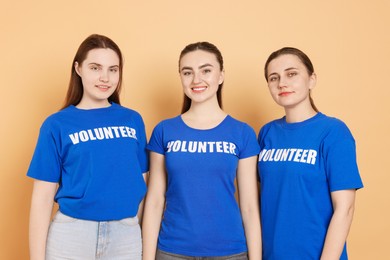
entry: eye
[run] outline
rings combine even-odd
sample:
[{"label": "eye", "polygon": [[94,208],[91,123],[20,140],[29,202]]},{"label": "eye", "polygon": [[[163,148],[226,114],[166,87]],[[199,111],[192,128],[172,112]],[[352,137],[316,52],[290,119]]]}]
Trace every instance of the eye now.
[{"label": "eye", "polygon": [[184,76],[188,76],[192,74],[192,72],[190,71],[182,71],[182,75]]},{"label": "eye", "polygon": [[288,75],[288,77],[292,77],[297,75],[299,73],[295,72],[290,72],[286,75]]},{"label": "eye", "polygon": [[207,69],[207,68],[203,70],[203,73],[206,74],[211,72],[211,69]]},{"label": "eye", "polygon": [[114,73],[118,72],[120,70],[117,68],[111,68],[110,71]]},{"label": "eye", "polygon": [[273,82],[279,79],[279,77],[274,75],[274,76],[269,77],[268,81],[271,82]]},{"label": "eye", "polygon": [[99,70],[99,67],[98,66],[92,66],[89,68],[93,71],[95,71]]}]

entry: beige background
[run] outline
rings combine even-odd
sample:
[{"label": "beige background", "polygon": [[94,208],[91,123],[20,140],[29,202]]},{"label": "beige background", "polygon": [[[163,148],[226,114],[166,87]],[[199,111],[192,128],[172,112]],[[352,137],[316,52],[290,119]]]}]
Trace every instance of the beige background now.
[{"label": "beige background", "polygon": [[349,0],[315,1],[311,0],[239,1],[220,0],[204,1],[155,0],[137,1],[128,0],[118,1],[80,0],[54,1],[50,0],[30,1],[3,1],[0,5],[1,60],[0,64],[1,86],[0,116],[1,120],[0,135],[0,259],[28,259],[28,216],[32,181],[25,176],[35,145],[40,125],[48,115],[57,111],[61,105],[66,92],[72,58],[82,40],[92,33],[106,34],[117,42],[125,55],[123,105],[136,109],[143,115],[149,136],[157,121],[179,114],[182,98],[182,92],[177,71],[178,54],[187,43],[206,40],[216,44],[223,53],[226,65],[226,79],[224,89],[225,111],[250,124],[257,132],[264,123],[283,114],[283,110],[274,104],[268,92],[263,75],[263,65],[270,52],[284,46],[294,46],[302,49],[311,57],[318,75],[318,83],[313,96],[321,112],[338,117],[347,123],[354,135],[357,143],[358,160],[365,188],[358,191],[354,223],[348,240],[350,259],[389,259],[390,208],[388,186],[390,181],[389,170],[390,96],[389,65],[390,2],[386,0],[361,1]]}]

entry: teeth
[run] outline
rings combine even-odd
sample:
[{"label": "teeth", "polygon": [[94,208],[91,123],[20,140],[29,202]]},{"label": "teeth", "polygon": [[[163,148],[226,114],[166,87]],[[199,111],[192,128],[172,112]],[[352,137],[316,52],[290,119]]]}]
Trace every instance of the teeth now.
[{"label": "teeth", "polygon": [[207,89],[204,87],[197,87],[193,88],[193,90],[197,91]]}]

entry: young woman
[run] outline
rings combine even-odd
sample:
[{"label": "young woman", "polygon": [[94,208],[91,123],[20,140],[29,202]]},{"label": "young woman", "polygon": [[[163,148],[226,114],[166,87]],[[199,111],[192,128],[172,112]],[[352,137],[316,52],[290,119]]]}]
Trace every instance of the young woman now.
[{"label": "young woman", "polygon": [[[226,114],[222,109],[221,94],[224,77],[223,60],[220,52],[214,45],[207,42],[199,42],[188,45],[182,50],[179,61],[179,71],[184,93],[184,103],[181,115],[161,122],[155,128],[148,146],[150,152],[150,176],[142,229],[144,252],[143,259],[194,259],[198,257],[214,259],[248,259],[261,259],[261,240],[258,199],[256,181],[256,163],[259,150],[255,133],[252,128]],[[235,199],[235,179],[237,179],[239,195],[240,209]]]},{"label": "young woman", "polygon": [[[142,250],[141,233],[137,216],[138,209],[146,191],[146,185],[142,174],[148,171],[145,128],[141,117],[137,112],[120,106],[119,94],[121,89],[123,62],[121,51],[111,39],[101,35],[91,35],[82,42],[73,61],[69,87],[64,106],[60,111],[48,117],[41,127],[38,142],[27,175],[35,179],[32,197],[30,217],[30,247],[31,259],[141,259]],[[59,204],[59,208],[50,225],[50,221],[53,205],[53,200]]]},{"label": "young woman", "polygon": [[285,111],[285,117],[266,124],[260,131],[258,138],[261,150],[258,165],[261,188],[261,207],[263,235],[263,259],[347,259],[345,243],[351,224],[354,210],[355,190],[363,187],[356,162],[355,141],[346,125],[338,119],[326,116],[318,111],[311,98],[310,93],[316,83],[316,75],[312,64],[308,57],[301,51],[295,48],[283,48],[271,54],[265,65],[265,75],[271,95],[277,104],[283,107]]}]

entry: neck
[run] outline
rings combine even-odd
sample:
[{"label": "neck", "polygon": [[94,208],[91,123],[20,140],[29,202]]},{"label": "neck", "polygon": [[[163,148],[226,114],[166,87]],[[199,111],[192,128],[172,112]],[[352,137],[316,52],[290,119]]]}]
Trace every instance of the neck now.
[{"label": "neck", "polygon": [[182,118],[185,123],[191,127],[199,129],[209,129],[214,127],[220,124],[224,119],[227,115],[219,106],[217,101],[215,102],[208,102],[196,103],[192,102],[190,109],[182,115]]},{"label": "neck", "polygon": [[317,113],[311,106],[308,108],[300,108],[302,109],[294,108],[285,108],[286,118],[286,122],[291,123],[295,123],[302,122],[316,115]]},{"label": "neck", "polygon": [[108,100],[104,100],[100,102],[88,102],[81,100],[76,106],[77,108],[84,109],[94,109],[103,108],[111,106],[111,104]]},{"label": "neck", "polygon": [[220,107],[217,98],[215,97],[198,103],[193,101],[192,100],[191,105],[187,113],[194,115],[197,115],[201,117],[208,117],[211,115],[220,113],[224,113],[222,109]]}]

